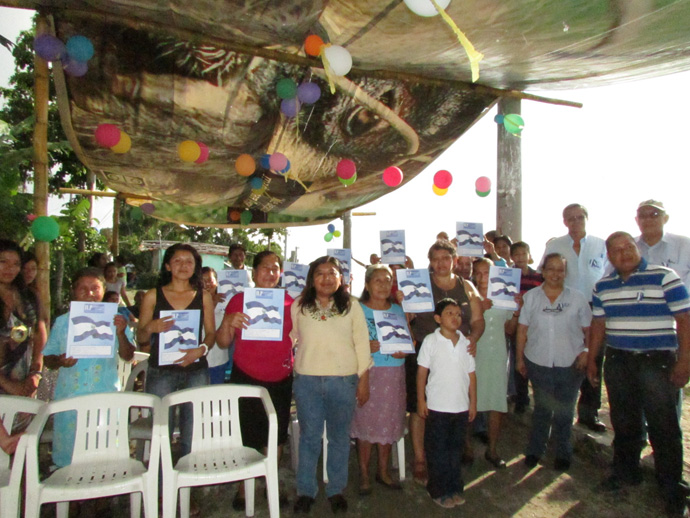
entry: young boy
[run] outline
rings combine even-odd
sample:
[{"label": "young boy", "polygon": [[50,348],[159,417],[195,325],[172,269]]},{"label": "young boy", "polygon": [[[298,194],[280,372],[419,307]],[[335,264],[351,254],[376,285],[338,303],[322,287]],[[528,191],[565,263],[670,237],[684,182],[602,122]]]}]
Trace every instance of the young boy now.
[{"label": "young boy", "polygon": [[543,276],[528,265],[533,262],[531,256],[529,245],[522,240],[512,244],[510,248],[510,253],[511,259],[514,263],[514,267],[521,269],[522,273],[521,278],[520,294],[522,295],[531,289],[540,286],[543,282]]},{"label": "young boy", "polygon": [[436,304],[434,319],[441,326],[434,333],[427,335],[423,342],[418,355],[417,389],[418,413],[421,418],[426,420],[424,442],[428,468],[428,478],[427,491],[435,503],[445,508],[451,508],[465,503],[462,494],[464,487],[461,478],[461,458],[465,437],[467,423],[473,421],[476,415],[476,380],[474,359],[467,351],[468,339],[459,332],[462,320],[458,301],[447,297]]}]

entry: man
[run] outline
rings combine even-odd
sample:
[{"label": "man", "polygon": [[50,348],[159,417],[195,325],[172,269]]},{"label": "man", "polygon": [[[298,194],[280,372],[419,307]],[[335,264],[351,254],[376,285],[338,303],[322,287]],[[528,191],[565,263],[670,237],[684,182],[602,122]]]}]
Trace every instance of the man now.
[{"label": "man", "polygon": [[465,256],[457,256],[456,258],[455,265],[453,271],[454,274],[466,280],[472,281],[473,265],[473,258]]},{"label": "man", "polygon": [[690,379],[690,301],[686,287],[674,271],[663,266],[649,265],[641,256],[634,239],[626,232],[614,232],[606,241],[608,257],[615,270],[597,283],[594,291],[590,349],[588,357],[587,375],[592,384],[598,384],[596,357],[602,346],[607,345],[604,378],[608,392],[614,436],[613,474],[600,485],[602,491],[615,491],[627,486],[638,486],[642,481],[639,463],[646,415],[648,433],[654,452],[656,476],[664,498],[668,516],[679,517],[687,515],[682,481],[683,463],[683,447],[677,407],[679,391]]},{"label": "man", "polygon": [[230,245],[229,250],[228,256],[231,264],[231,269],[237,270],[246,269],[245,265],[246,253],[246,249],[242,244],[238,243],[234,243]]},{"label": "man", "polygon": [[640,230],[641,235],[635,239],[641,255],[649,264],[661,265],[673,269],[685,284],[686,288],[690,289],[690,238],[664,232],[664,225],[669,221],[669,216],[666,212],[662,202],[654,200],[648,200],[640,203],[637,210],[636,221]]},{"label": "man", "polygon": [[[586,225],[588,218],[588,211],[583,205],[575,203],[567,206],[563,211],[563,222],[568,230],[568,234],[551,240],[546,244],[544,256],[550,253],[559,253],[565,257],[567,266],[565,282],[565,286],[579,290],[591,304],[593,289],[596,283],[604,274],[609,267],[604,240],[586,233]],[[605,425],[599,421],[598,412],[601,405],[601,386],[594,387],[585,379],[580,389],[581,393],[577,408],[578,414],[578,422],[592,430],[600,433],[606,430]],[[597,359],[599,372],[597,376],[602,376],[603,350]]]}]

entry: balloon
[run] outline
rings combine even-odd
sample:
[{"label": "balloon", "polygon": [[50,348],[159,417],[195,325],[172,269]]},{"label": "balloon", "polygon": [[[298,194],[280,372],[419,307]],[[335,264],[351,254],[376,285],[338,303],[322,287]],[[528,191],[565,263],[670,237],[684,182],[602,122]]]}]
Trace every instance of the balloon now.
[{"label": "balloon", "polygon": [[335,237],[339,237],[341,236],[341,232],[337,230],[336,229],[333,233],[334,238]]},{"label": "balloon", "polygon": [[347,49],[338,45],[332,45],[325,48],[324,53],[325,56],[328,61],[333,72],[337,76],[344,76],[352,69],[352,57]]},{"label": "balloon", "polygon": [[330,232],[329,232],[325,234],[324,239],[326,242],[330,242],[333,238],[333,234]]},{"label": "balloon", "polygon": [[352,185],[357,179],[357,174],[355,174],[355,175],[348,179],[339,178],[340,182],[346,187]]},{"label": "balloon", "polygon": [[355,163],[351,160],[347,159],[343,159],[338,162],[336,169],[337,176],[341,179],[348,180],[356,175],[356,167]]},{"label": "balloon", "polygon": [[520,115],[514,114],[508,114],[504,116],[503,124],[506,130],[507,131],[512,134],[520,134],[524,127],[524,121]]},{"label": "balloon", "polygon": [[449,171],[445,170],[439,170],[434,176],[434,185],[441,189],[447,189],[451,184],[453,179],[452,175]]},{"label": "balloon", "polygon": [[68,75],[74,77],[81,77],[85,75],[88,70],[88,66],[86,62],[78,61],[68,57],[62,61],[63,71]]},{"label": "balloon", "polygon": [[447,188],[442,189],[438,187],[435,185],[433,185],[432,188],[434,193],[439,196],[442,196],[446,194],[448,190]]},{"label": "balloon", "polygon": [[118,143],[110,148],[114,153],[123,154],[128,152],[131,148],[131,139],[128,134],[127,135],[123,130],[120,134],[120,139]]},{"label": "balloon", "polygon": [[332,233],[335,231],[335,226],[333,224],[329,224],[327,227],[328,231]]},{"label": "balloon", "polygon": [[34,50],[40,57],[47,61],[55,61],[61,58],[61,57],[65,52],[65,45],[60,39],[48,34],[44,34],[37,36],[34,40]]},{"label": "balloon", "polygon": [[140,206],[140,207],[143,213],[147,215],[152,215],[155,211],[155,205],[152,203],[145,203]]},{"label": "balloon", "polygon": [[254,173],[256,168],[256,164],[254,159],[251,155],[247,154],[241,154],[236,160],[235,164],[235,168],[237,172],[240,176],[249,176]]},{"label": "balloon", "polygon": [[490,190],[483,192],[481,192],[477,190],[476,193],[479,197],[487,197],[490,193],[491,192]]},{"label": "balloon", "polygon": [[384,170],[383,176],[383,180],[386,185],[390,187],[394,187],[399,186],[403,179],[403,173],[399,168],[394,166],[390,166]]},{"label": "balloon", "polygon": [[283,78],[277,81],[276,90],[278,97],[284,100],[287,99],[292,99],[296,97],[297,93],[297,85],[292,79],[288,78]]},{"label": "balloon", "polygon": [[304,45],[306,54],[315,57],[319,56],[321,49],[325,42],[317,35],[313,34],[306,37]]},{"label": "balloon", "polygon": [[503,124],[504,122],[504,115],[502,114],[498,114],[494,117],[494,121],[498,124]]},{"label": "balloon", "polygon": [[37,241],[50,242],[56,239],[59,235],[59,227],[58,223],[54,218],[47,216],[38,216],[33,222],[31,226],[31,232]]},{"label": "balloon", "polygon": [[260,189],[263,185],[263,179],[260,177],[252,177],[250,180],[250,184],[252,188],[256,190]]},{"label": "balloon", "polygon": [[270,169],[270,164],[269,162],[270,158],[270,154],[263,154],[260,158],[260,166],[265,169]]},{"label": "balloon", "polygon": [[27,216],[27,220],[30,222],[32,222],[38,217],[34,214],[28,214]]},{"label": "balloon", "polygon": [[250,210],[246,209],[241,213],[240,217],[240,221],[242,225],[247,225],[251,222],[252,218],[252,213]]},{"label": "balloon", "polygon": [[475,187],[477,191],[482,192],[489,191],[491,188],[491,181],[488,177],[484,176],[477,178],[476,182],[475,183]]},{"label": "balloon", "polygon": [[138,221],[142,219],[143,217],[143,212],[141,208],[139,207],[133,207],[131,211],[130,212],[130,216],[134,221]]},{"label": "balloon", "polygon": [[[405,4],[411,11],[420,16],[427,17],[435,16],[439,13],[436,8],[430,0],[403,0]],[[441,9],[445,10],[450,3],[450,0],[435,0]]]},{"label": "balloon", "polygon": [[112,148],[114,146],[118,144],[121,138],[121,131],[115,124],[100,124],[95,131],[95,138],[98,145],[102,147]]},{"label": "balloon", "polygon": [[72,60],[83,62],[89,61],[94,56],[94,48],[92,43],[87,37],[80,35],[76,35],[69,38],[66,43],[66,49],[67,53]]},{"label": "balloon", "polygon": [[237,210],[232,210],[230,213],[230,220],[233,221],[240,221],[241,216],[241,212]]},{"label": "balloon", "polygon": [[279,171],[277,171],[281,174],[284,174],[288,172],[291,168],[291,164],[289,160],[287,160],[287,164],[286,167]]},{"label": "balloon", "polygon": [[210,152],[209,147],[204,144],[201,142],[197,142],[198,147],[199,145],[200,151],[200,156],[195,161],[195,163],[200,164],[201,164],[208,160]]},{"label": "balloon", "polygon": [[194,162],[200,157],[201,153],[201,149],[197,142],[188,140],[181,142],[178,146],[178,154],[181,160],[188,162]]},{"label": "balloon", "polygon": [[276,152],[270,155],[269,162],[270,169],[276,171],[280,171],[284,169],[287,165],[288,161],[287,157],[283,154],[279,152]]},{"label": "balloon", "polygon": [[297,89],[297,96],[300,102],[304,104],[309,105],[314,103],[320,98],[321,92],[320,88],[316,83],[312,82],[303,82]]},{"label": "balloon", "polygon": [[300,102],[296,97],[291,99],[285,99],[281,101],[280,111],[287,117],[295,117],[299,111],[300,107]]}]

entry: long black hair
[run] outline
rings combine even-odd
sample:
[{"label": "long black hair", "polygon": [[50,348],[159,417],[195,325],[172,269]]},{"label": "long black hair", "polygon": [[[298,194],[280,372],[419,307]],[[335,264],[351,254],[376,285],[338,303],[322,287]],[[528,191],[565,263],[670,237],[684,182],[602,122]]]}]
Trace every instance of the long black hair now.
[{"label": "long black hair", "polygon": [[[26,301],[28,295],[21,269],[23,250],[13,241],[5,239],[0,239],[0,253],[5,252],[13,252],[17,254],[20,265],[19,271],[11,283],[11,286],[15,288],[21,297],[22,301]],[[5,317],[5,305],[4,301],[0,296],[0,323],[3,327],[7,324],[7,320]]]},{"label": "long black hair", "polygon": [[[314,284],[314,277],[316,270],[320,265],[328,263],[335,267],[341,276],[343,275],[343,270],[341,265],[337,258],[328,256],[323,256],[310,263],[306,283],[299,302],[301,310],[303,314],[305,309],[315,310],[317,306],[316,297],[316,290]],[[345,285],[341,282],[340,286],[332,296],[337,312],[342,315],[346,314],[351,308],[350,297],[346,290]]]},{"label": "long black hair", "polygon": [[195,266],[193,275],[189,278],[189,283],[195,290],[203,290],[203,279],[201,271],[202,267],[202,260],[197,250],[191,245],[184,243],[176,243],[168,248],[165,252],[163,260],[163,266],[160,271],[157,284],[158,287],[163,287],[171,283],[173,274],[164,267],[169,265],[175,253],[179,251],[186,251],[191,253],[195,261]]}]

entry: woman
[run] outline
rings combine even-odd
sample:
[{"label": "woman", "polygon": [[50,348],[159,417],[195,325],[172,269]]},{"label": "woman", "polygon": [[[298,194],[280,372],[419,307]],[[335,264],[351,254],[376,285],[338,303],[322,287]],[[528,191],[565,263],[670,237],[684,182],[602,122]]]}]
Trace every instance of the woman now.
[{"label": "woman", "polygon": [[213,347],[209,352],[207,357],[209,377],[210,384],[221,384],[225,383],[225,373],[231,367],[228,345],[224,347],[218,346],[218,329],[222,323],[225,309],[223,302],[225,296],[217,292],[218,285],[217,278],[217,274],[214,268],[210,267],[202,267],[202,275],[204,290],[211,295],[214,307],[214,315],[217,332],[216,333],[216,343],[217,347]]},{"label": "woman", "polygon": [[488,421],[488,447],[485,454],[485,459],[498,469],[505,469],[506,462],[501,458],[496,449],[503,417],[507,411],[507,402],[506,397],[508,381],[508,352],[505,334],[512,335],[517,329],[517,313],[507,310],[492,307],[492,302],[488,299],[489,273],[492,262],[486,258],[479,258],[473,264],[473,268],[475,284],[483,300],[481,305],[485,324],[485,330],[477,345],[477,352],[475,360],[477,383],[477,412],[489,412]]},{"label": "woman", "polygon": [[565,471],[570,468],[572,453],[570,438],[575,405],[587,360],[590,326],[592,315],[587,301],[581,293],[564,286],[566,262],[563,256],[553,252],[545,257],[543,269],[544,284],[524,294],[517,335],[517,369],[531,380],[534,392],[535,404],[529,441],[526,452],[525,464],[530,468],[534,467],[545,452],[551,429],[556,442],[555,470]]},{"label": "woman", "polygon": [[[456,249],[448,240],[438,240],[430,248],[428,254],[431,271],[432,296],[435,303],[445,298],[454,298],[461,307],[462,324],[460,330],[470,341],[470,354],[475,355],[477,342],[484,331],[484,321],[480,304],[480,298],[475,288],[470,281],[464,280],[454,275],[452,269],[455,262]],[[407,412],[410,412],[410,431],[415,459],[413,473],[414,479],[418,484],[426,485],[426,462],[424,454],[424,419],[417,414],[417,389],[416,385],[417,373],[416,354],[406,357]],[[412,335],[419,349],[425,337],[437,329],[433,311],[425,313],[410,314]],[[466,457],[471,454],[466,451]],[[398,295],[400,301],[402,295]]]},{"label": "woman", "polygon": [[342,494],[347,484],[349,448],[349,431],[355,404],[364,405],[369,397],[368,370],[371,364],[368,328],[362,309],[355,299],[347,294],[343,283],[343,272],[340,262],[332,257],[325,256],[311,262],[304,290],[292,306],[293,338],[296,342],[294,391],[300,428],[299,457],[297,476],[297,500],[294,507],[295,513],[309,513],[318,491],[316,476],[317,465],[320,454],[325,421],[328,440],[328,457],[327,468],[329,480],[325,490],[334,513],[347,511],[347,503]]},{"label": "woman", "polygon": [[104,269],[104,274],[106,282],[106,292],[113,291],[119,294],[126,307],[131,305],[126,290],[126,281],[122,278],[118,277],[118,268],[115,262],[109,262]]},{"label": "woman", "polygon": [[[142,303],[137,338],[140,345],[149,344],[144,350],[150,354],[147,376],[147,391],[160,397],[181,389],[208,385],[208,373],[206,355],[215,342],[215,327],[213,303],[210,295],[203,290],[201,271],[201,259],[195,248],[188,244],[178,243],[168,248],[164,254],[163,265],[158,281],[158,287],[147,292]],[[172,317],[160,318],[160,312],[166,310],[200,310],[200,330],[198,338],[199,347],[189,348],[173,365],[159,365],[160,333],[170,330],[174,324]],[[192,430],[192,418],[191,405],[185,403],[180,410],[180,426],[182,445],[182,456],[191,452]],[[171,411],[169,431],[172,435],[174,428],[173,415]],[[200,335],[202,327],[204,334],[203,342]]]},{"label": "woman", "polygon": [[[216,338],[219,347],[226,350],[234,339],[235,347],[233,358],[233,366],[229,382],[235,384],[257,385],[267,388],[277,413],[278,427],[278,457],[279,461],[288,436],[293,380],[292,376],[293,362],[292,341],[290,337],[292,322],[290,311],[293,300],[286,292],[284,302],[283,334],[281,341],[247,340],[242,338],[242,330],[248,328],[250,316],[242,312],[244,301],[244,293],[239,293],[230,300]],[[268,420],[261,401],[255,398],[240,400],[239,407],[242,436],[244,445],[254,448],[265,453],[268,445]],[[253,264],[252,275],[256,288],[274,289],[278,287],[282,270],[282,259],[269,249],[256,254]],[[237,510],[245,509],[244,484],[241,484],[233,501],[233,508]],[[287,496],[282,491],[280,497],[282,505],[287,504]]]},{"label": "woman", "polygon": [[[76,359],[66,356],[70,312],[57,317],[44,351],[46,366],[51,369],[59,369],[55,393],[56,400],[87,394],[115,392],[121,388],[118,373],[118,356],[126,361],[132,360],[135,349],[127,335],[127,320],[121,315],[117,314],[114,319],[118,344],[118,353],[111,358],[85,359]],[[71,464],[76,421],[75,416],[68,413],[60,413],[55,416],[54,434],[52,455],[53,461],[59,468]],[[105,282],[100,269],[92,268],[84,268],[77,273],[72,281],[72,300],[83,302],[102,302],[105,292]]]},{"label": "woman", "polygon": [[350,435],[357,439],[360,474],[359,495],[369,495],[372,491],[369,475],[369,464],[373,443],[377,444],[378,460],[378,467],[375,482],[394,490],[401,490],[402,486],[391,478],[388,466],[392,445],[403,436],[405,427],[405,382],[404,359],[406,353],[380,354],[374,317],[374,310],[387,311],[397,313],[404,317],[401,307],[393,302],[391,295],[393,283],[393,273],[387,265],[379,263],[368,267],[365,274],[365,286],[360,301],[368,326],[371,355],[374,365],[369,372],[369,388],[370,396],[367,403],[355,409]]},{"label": "woman", "polygon": [[[24,279],[21,274],[21,264],[22,250],[17,244],[9,240],[0,239],[0,394],[34,397],[40,380],[43,363],[43,346],[45,342],[45,327],[38,317],[39,311],[35,295],[25,289]],[[19,420],[12,430],[6,430],[0,421],[0,447],[9,454],[14,452],[20,437],[19,433],[29,422],[28,418]]]}]

